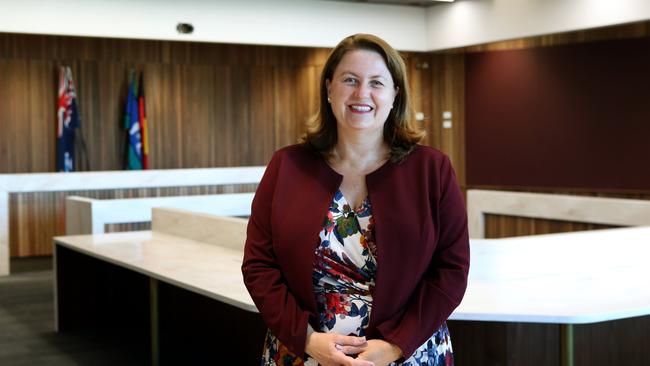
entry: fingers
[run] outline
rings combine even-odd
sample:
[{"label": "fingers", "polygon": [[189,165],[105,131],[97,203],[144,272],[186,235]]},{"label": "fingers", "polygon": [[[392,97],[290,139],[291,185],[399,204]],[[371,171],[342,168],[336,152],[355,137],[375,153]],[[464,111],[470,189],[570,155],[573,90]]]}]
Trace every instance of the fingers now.
[{"label": "fingers", "polygon": [[348,346],[336,345],[335,348],[340,351],[346,354],[346,355],[357,354],[364,351],[367,347],[367,343],[361,346]]},{"label": "fingers", "polygon": [[353,363],[351,363],[351,366],[374,366],[375,364],[373,362],[365,360],[357,359],[352,359],[353,361]]},{"label": "fingers", "polygon": [[334,338],[335,343],[336,343],[343,346],[365,346],[367,343],[365,336],[364,337],[348,336],[336,335]]},{"label": "fingers", "polygon": [[336,361],[338,362],[342,365],[349,366],[375,366],[373,362],[365,360],[358,359],[354,359],[354,358],[348,356],[342,355],[342,357],[338,360]]}]

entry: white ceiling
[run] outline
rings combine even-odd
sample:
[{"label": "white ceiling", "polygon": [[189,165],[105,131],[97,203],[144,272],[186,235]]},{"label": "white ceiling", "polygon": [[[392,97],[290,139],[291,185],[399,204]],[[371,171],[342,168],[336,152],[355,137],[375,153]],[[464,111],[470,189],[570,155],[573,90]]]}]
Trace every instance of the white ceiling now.
[{"label": "white ceiling", "polygon": [[[169,40],[320,47],[332,47],[345,36],[356,33],[374,33],[385,39],[397,49],[412,51],[432,51],[515,38],[606,26],[650,19],[650,0],[458,0],[429,7],[370,3],[354,1],[312,0],[187,0],[183,1],[165,0],[0,0],[0,32]],[[179,22],[191,23],[195,29],[193,34],[179,34],[175,28]]]},{"label": "white ceiling", "polygon": [[413,6],[418,6],[427,7],[447,2],[452,2],[455,0],[327,0],[330,1],[353,2],[354,3],[363,3],[386,4],[400,5]]}]

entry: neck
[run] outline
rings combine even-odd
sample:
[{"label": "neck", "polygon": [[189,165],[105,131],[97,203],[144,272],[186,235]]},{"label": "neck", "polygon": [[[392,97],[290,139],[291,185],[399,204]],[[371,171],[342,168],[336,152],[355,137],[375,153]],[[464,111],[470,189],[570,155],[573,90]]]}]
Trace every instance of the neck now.
[{"label": "neck", "polygon": [[360,130],[358,133],[351,134],[347,133],[339,133],[336,145],[334,147],[332,153],[333,160],[360,167],[373,165],[380,161],[383,162],[388,158],[389,152],[389,148],[383,139],[383,130],[381,134],[369,134]]}]

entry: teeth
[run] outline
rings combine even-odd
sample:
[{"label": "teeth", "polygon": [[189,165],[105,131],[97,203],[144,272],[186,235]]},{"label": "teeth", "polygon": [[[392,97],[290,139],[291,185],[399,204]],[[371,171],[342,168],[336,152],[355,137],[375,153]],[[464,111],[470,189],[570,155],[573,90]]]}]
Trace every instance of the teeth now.
[{"label": "teeth", "polygon": [[369,106],[362,106],[352,105],[351,108],[352,109],[356,111],[363,112],[369,112],[372,108]]}]

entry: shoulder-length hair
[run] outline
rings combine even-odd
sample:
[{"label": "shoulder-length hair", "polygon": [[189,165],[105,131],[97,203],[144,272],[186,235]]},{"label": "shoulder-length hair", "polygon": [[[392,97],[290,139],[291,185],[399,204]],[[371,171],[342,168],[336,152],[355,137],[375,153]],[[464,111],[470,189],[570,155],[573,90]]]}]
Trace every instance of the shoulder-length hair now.
[{"label": "shoulder-length hair", "polygon": [[345,54],[350,51],[357,50],[365,50],[377,52],[383,58],[390,73],[397,91],[393,106],[388,116],[384,127],[383,136],[390,149],[390,161],[397,162],[403,160],[423,137],[425,133],[414,125],[405,64],[401,55],[382,39],[376,36],[368,34],[355,34],[344,39],[333,49],[328,58],[321,73],[319,107],[313,118],[308,122],[306,134],[302,137],[302,141],[313,150],[329,158],[337,139],[337,122],[327,98],[328,96],[326,84],[328,80],[332,80],[334,72]]}]

